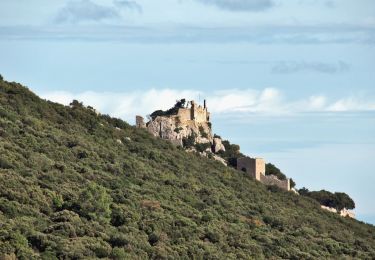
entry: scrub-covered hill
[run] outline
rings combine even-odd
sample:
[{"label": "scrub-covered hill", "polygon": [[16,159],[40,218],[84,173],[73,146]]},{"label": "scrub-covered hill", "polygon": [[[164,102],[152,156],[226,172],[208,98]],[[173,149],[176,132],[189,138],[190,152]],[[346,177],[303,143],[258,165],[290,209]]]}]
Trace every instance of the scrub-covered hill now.
[{"label": "scrub-covered hill", "polygon": [[350,258],[375,259],[375,227],[322,210],[317,202],[309,198],[262,185],[239,172],[211,159],[201,157],[194,153],[189,153],[151,135],[144,130],[135,128],[118,119],[96,114],[94,110],[75,102],[69,107],[42,100],[23,86],[0,80],[0,258],[73,259],[90,258],[135,259],[155,258],[162,259],[190,258],[199,259],[268,259]]}]

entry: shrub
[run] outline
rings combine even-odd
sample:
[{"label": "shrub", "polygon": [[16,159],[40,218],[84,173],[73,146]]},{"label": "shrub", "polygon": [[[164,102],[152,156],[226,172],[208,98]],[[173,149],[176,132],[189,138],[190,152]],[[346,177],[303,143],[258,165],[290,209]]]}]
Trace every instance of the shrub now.
[{"label": "shrub", "polygon": [[5,169],[9,169],[13,168],[12,165],[6,158],[0,157],[0,168]]},{"label": "shrub", "polygon": [[282,180],[286,180],[286,176],[281,172],[279,168],[276,167],[276,166],[271,163],[267,163],[266,166],[266,170],[265,175],[275,175],[278,179]]},{"label": "shrub", "polygon": [[202,138],[208,138],[208,135],[205,131],[203,127],[204,126],[199,126],[199,131]]},{"label": "shrub", "polygon": [[196,143],[194,146],[198,152],[202,152],[207,151],[205,150],[211,147],[211,144],[209,143]]},{"label": "shrub", "polygon": [[178,127],[174,129],[174,132],[178,133],[182,130],[184,129],[182,127]]},{"label": "shrub", "polygon": [[193,131],[193,133],[187,137],[184,137],[182,141],[183,142],[183,146],[186,148],[190,148],[194,146],[196,137],[196,135]]},{"label": "shrub", "polygon": [[80,207],[79,214],[89,219],[94,220],[101,222],[109,222],[111,214],[110,206],[112,199],[107,193],[105,188],[97,184],[92,182],[82,191],[79,197],[78,203]]}]

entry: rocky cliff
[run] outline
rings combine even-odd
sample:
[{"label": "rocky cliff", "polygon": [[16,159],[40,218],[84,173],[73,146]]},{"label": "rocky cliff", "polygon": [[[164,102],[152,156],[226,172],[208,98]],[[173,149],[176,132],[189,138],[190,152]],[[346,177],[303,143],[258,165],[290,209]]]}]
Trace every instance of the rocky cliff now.
[{"label": "rocky cliff", "polygon": [[141,128],[145,128],[156,137],[168,140],[177,145],[188,148],[196,144],[205,144],[209,150],[215,153],[225,149],[221,141],[221,139],[213,136],[210,121],[210,113],[209,113],[205,101],[203,106],[199,105],[193,101],[186,102],[184,99],[177,101],[175,106],[167,111],[163,111],[159,110],[151,113],[149,122],[144,123],[143,118],[139,116],[136,117],[136,125]]}]

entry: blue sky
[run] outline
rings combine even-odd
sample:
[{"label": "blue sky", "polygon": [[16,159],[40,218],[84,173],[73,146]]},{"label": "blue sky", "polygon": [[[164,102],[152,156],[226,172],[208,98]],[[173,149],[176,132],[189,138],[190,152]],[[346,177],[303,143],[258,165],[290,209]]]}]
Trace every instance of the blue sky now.
[{"label": "blue sky", "polygon": [[75,98],[98,108],[101,112],[122,118],[133,124],[135,114],[145,115],[156,109],[170,107],[177,98],[206,99],[211,112],[215,133],[240,145],[243,152],[251,156],[261,156],[278,166],[301,187],[317,190],[346,191],[356,202],[356,212],[358,219],[375,224],[375,204],[372,200],[375,196],[375,159],[375,11],[375,2],[371,0],[167,0],[160,1],[144,0],[77,0],[73,1],[39,0],[1,0],[0,5],[0,73],[8,80],[22,82],[42,97],[66,104]]}]

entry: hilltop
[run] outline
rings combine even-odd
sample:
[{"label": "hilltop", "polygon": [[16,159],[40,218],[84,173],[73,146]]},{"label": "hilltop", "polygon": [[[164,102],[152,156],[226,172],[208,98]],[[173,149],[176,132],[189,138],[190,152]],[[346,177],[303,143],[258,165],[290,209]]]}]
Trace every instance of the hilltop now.
[{"label": "hilltop", "polygon": [[320,204],[311,198],[301,196],[259,183],[245,174],[212,159],[203,157],[196,153],[188,153],[183,149],[150,134],[146,130],[134,127],[123,121],[106,115],[97,114],[94,109],[74,101],[70,107],[42,100],[22,85],[0,80],[0,258],[70,259],[93,258],[130,259],[148,258],[167,259],[181,258],[230,259],[269,259],[350,258],[375,259],[375,227],[350,218],[345,218],[321,209]]}]

